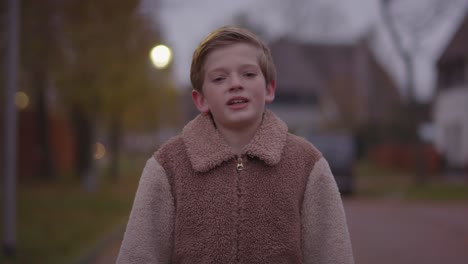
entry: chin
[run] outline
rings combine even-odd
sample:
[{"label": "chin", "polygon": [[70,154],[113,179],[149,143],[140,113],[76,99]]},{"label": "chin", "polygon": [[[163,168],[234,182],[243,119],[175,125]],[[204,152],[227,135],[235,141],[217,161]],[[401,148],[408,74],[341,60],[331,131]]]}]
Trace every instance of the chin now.
[{"label": "chin", "polygon": [[229,122],[233,128],[234,127],[240,128],[247,127],[252,125],[256,125],[256,124],[260,118],[261,119],[262,114],[244,113],[239,113],[239,115],[235,115],[230,118],[229,117]]}]

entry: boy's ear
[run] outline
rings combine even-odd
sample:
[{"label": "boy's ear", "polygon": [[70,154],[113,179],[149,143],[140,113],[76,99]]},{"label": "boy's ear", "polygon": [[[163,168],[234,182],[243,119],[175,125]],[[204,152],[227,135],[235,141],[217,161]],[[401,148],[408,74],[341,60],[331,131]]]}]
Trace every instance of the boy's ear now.
[{"label": "boy's ear", "polygon": [[204,96],[198,91],[196,90],[192,90],[191,96],[192,94],[192,99],[196,107],[200,112],[204,113],[208,113],[209,111],[209,107],[206,101]]},{"label": "boy's ear", "polygon": [[267,104],[270,103],[272,103],[275,97],[276,86],[276,82],[277,81],[273,80],[271,82],[267,84],[266,88],[266,92],[265,101]]}]

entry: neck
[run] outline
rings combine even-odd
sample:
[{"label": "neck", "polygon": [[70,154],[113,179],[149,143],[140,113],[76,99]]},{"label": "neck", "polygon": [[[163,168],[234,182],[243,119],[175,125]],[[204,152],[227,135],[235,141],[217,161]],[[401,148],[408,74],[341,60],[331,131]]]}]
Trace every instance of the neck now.
[{"label": "neck", "polygon": [[260,126],[262,121],[261,117],[255,124],[247,127],[239,128],[228,128],[220,126],[218,129],[220,133],[234,152],[236,155],[241,155],[243,149],[252,139]]}]

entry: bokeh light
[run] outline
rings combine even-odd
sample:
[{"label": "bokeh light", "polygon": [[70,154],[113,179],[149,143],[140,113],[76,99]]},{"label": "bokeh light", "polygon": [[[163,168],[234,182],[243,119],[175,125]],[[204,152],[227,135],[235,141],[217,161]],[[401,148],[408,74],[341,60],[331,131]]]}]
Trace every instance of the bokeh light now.
[{"label": "bokeh light", "polygon": [[170,49],[167,46],[163,45],[157,45],[151,50],[150,55],[151,60],[154,66],[159,69],[163,69],[167,67],[168,66],[170,62],[172,57],[172,53]]},{"label": "bokeh light", "polygon": [[16,106],[19,110],[23,110],[27,108],[29,104],[29,97],[26,93],[22,92],[17,92],[15,95],[15,102]]},{"label": "bokeh light", "polygon": [[98,160],[103,158],[105,156],[106,152],[105,146],[101,143],[97,142],[95,144],[94,159]]}]

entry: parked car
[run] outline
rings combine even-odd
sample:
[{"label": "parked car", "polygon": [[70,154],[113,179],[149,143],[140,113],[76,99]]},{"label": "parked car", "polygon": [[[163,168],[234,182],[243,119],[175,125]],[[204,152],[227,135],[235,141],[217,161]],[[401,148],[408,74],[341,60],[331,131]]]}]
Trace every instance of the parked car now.
[{"label": "parked car", "polygon": [[325,134],[314,134],[307,137],[307,138],[322,154],[325,157],[329,164],[338,186],[339,191],[343,195],[351,195],[354,190],[354,169],[357,158],[356,148],[354,138],[352,134],[342,133],[329,133]]}]

